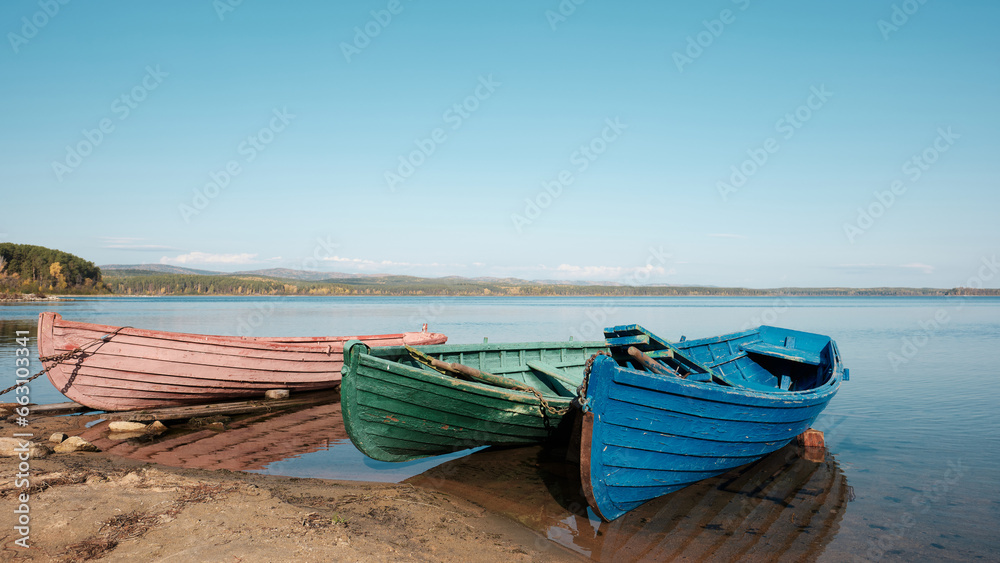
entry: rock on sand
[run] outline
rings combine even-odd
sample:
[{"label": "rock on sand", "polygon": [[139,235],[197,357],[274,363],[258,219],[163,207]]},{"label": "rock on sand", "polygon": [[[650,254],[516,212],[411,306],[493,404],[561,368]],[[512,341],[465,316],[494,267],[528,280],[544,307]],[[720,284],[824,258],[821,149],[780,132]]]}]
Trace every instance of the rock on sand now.
[{"label": "rock on sand", "polygon": [[97,447],[78,436],[72,436],[61,443],[55,446],[54,451],[60,453],[66,453],[79,451],[92,452],[100,451]]},{"label": "rock on sand", "polygon": [[0,456],[7,457],[16,457],[26,452],[32,458],[39,458],[47,456],[51,451],[47,446],[27,441],[14,438],[2,437],[0,440]]}]

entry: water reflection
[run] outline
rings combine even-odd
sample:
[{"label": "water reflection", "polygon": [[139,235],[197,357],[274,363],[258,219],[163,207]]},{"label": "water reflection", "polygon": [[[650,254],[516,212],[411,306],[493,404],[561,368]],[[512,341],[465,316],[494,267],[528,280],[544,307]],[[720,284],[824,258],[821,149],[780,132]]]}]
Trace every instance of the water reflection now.
[{"label": "water reflection", "polygon": [[[4,319],[0,318],[0,341],[3,345],[14,346],[14,340],[17,336],[17,331],[28,331],[31,338],[33,340],[37,330],[37,321],[18,319]],[[21,337],[25,336],[22,333]]]},{"label": "water reflection", "polygon": [[339,393],[334,391],[310,394],[320,404],[270,413],[235,416],[225,422],[224,427],[194,427],[190,424],[171,423],[169,432],[157,437],[141,436],[123,439],[111,432],[107,420],[91,426],[80,435],[105,452],[132,459],[175,467],[217,470],[221,469],[255,472],[293,477],[364,481],[398,482],[423,472],[434,466],[470,454],[472,450],[406,463],[388,463],[371,460],[355,448],[348,438],[342,420]]},{"label": "water reflection", "polygon": [[664,561],[678,559],[725,561],[752,559],[800,561],[817,559],[836,534],[851,493],[847,481],[832,455],[826,454],[817,462],[806,460],[800,447],[790,445],[751,465],[696,484],[646,504],[611,523],[602,522],[589,511],[581,494],[577,464],[565,461],[539,447],[508,449],[490,449],[436,467],[404,482],[453,494],[516,520],[555,541],[595,560]]},{"label": "water reflection", "polygon": [[[82,436],[105,452],[133,459],[177,467],[206,469],[261,470],[275,462],[327,448],[334,443],[348,438],[341,422],[340,404],[337,400],[297,410],[244,416],[232,419],[225,424],[225,430],[179,426],[164,436],[156,439],[138,438],[115,440],[109,438],[108,422],[90,427]],[[340,399],[336,394],[331,394],[331,398]]]},{"label": "water reflection", "polygon": [[648,503],[611,523],[602,522],[590,512],[580,492],[579,463],[566,461],[566,451],[534,447],[485,449],[470,455],[466,452],[402,464],[375,462],[366,458],[350,444],[342,423],[339,396],[331,392],[330,401],[294,410],[236,417],[225,423],[225,430],[177,426],[158,438],[110,439],[107,421],[89,428],[81,435],[104,451],[137,460],[187,468],[241,470],[302,477],[372,481],[400,481],[458,496],[496,513],[503,514],[558,543],[595,560],[657,561],[680,559],[736,561],[749,558],[793,561],[817,559],[837,533],[852,491],[832,454],[806,459],[804,450],[792,444],[750,465],[701,482]]}]

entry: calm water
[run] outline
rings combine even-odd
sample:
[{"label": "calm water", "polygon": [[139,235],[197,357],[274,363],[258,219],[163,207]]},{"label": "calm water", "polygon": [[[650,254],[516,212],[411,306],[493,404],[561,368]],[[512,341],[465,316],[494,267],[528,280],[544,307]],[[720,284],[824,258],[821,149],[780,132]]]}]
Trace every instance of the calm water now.
[{"label": "calm water", "polygon": [[[581,504],[573,465],[532,448],[498,453],[491,451],[401,465],[370,462],[346,441],[336,413],[316,410],[235,420],[223,434],[196,429],[172,431],[161,445],[122,446],[122,454],[183,465],[216,451],[220,467],[296,476],[409,482],[450,491],[486,506],[501,493],[515,498],[496,509],[583,555],[603,560],[617,553],[630,559],[687,556],[722,558],[783,553],[787,559],[854,560],[1000,560],[1000,402],[991,384],[1000,381],[1000,299],[986,298],[453,298],[119,298],[0,306],[0,384],[14,383],[14,330],[34,330],[38,312],[52,309],[73,320],[183,332],[271,336],[417,331],[424,321],[455,343],[545,340],[596,339],[604,325],[638,323],[670,339],[715,335],[763,323],[828,334],[835,338],[852,375],[815,426],[825,431],[829,455],[820,463],[806,463],[784,451],[751,466],[649,504],[610,525],[595,521]],[[298,449],[282,457],[241,453],[225,456],[235,441],[271,451],[275,435]],[[34,382],[30,395],[38,404],[65,400],[44,378]],[[295,428],[320,429],[299,440]]]}]

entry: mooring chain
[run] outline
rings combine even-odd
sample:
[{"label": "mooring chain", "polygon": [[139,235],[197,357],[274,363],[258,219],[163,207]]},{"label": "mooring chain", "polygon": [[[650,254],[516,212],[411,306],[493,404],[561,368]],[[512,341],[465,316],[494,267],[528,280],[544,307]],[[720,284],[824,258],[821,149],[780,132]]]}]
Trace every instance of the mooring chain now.
[{"label": "mooring chain", "polygon": [[547,432],[552,432],[551,422],[549,416],[550,414],[563,416],[569,412],[569,408],[558,409],[548,404],[539,391],[531,387],[526,387],[524,390],[531,392],[539,401],[539,405],[540,413],[543,419],[543,423]]},{"label": "mooring chain", "polygon": [[586,396],[589,379],[590,374],[592,370],[593,364],[598,356],[602,355],[611,356],[610,352],[602,351],[594,354],[586,361],[583,372],[584,376],[581,384],[577,389],[577,403],[584,412],[589,412],[589,402]]},{"label": "mooring chain", "polygon": [[547,418],[547,414],[564,415],[570,410],[567,408],[563,408],[561,409],[550,406],[545,398],[544,399],[540,392],[536,389],[531,387],[526,387],[525,390],[534,394],[539,401],[542,416]]},{"label": "mooring chain", "polygon": [[54,362],[50,366],[33,375],[27,379],[18,381],[16,384],[0,392],[0,396],[8,393],[34,380],[46,373],[53,368],[65,361],[79,356],[89,348],[96,344],[108,342],[111,338],[119,333],[123,329],[132,327],[127,326],[118,328],[113,332],[93,340],[71,350],[63,353],[48,356],[38,357],[43,364],[47,362]]}]

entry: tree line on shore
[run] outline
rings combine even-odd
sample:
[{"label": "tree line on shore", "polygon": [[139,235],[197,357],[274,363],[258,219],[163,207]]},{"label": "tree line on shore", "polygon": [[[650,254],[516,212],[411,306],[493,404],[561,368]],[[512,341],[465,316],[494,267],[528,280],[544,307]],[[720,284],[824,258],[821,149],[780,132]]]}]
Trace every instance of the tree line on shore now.
[{"label": "tree line on shore", "polygon": [[142,295],[302,295],[487,296],[747,296],[947,296],[1000,295],[1000,290],[964,288],[946,289],[924,288],[784,288],[764,289],[693,286],[584,285],[526,282],[522,280],[476,280],[461,278],[421,278],[406,276],[386,276],[308,281],[253,275],[209,275],[118,269],[104,273],[93,263],[68,253],[39,246],[5,243],[0,243],[0,298],[29,293]]},{"label": "tree line on shore", "polygon": [[599,296],[614,297],[637,296],[757,296],[761,297],[802,296],[938,296],[961,295],[1000,295],[1000,290],[962,288],[952,289],[917,288],[785,288],[765,289],[689,286],[575,285],[568,284],[514,283],[462,279],[435,279],[406,277],[333,279],[321,281],[288,280],[254,276],[199,275],[150,273],[135,274],[117,271],[104,277],[114,294],[129,295],[335,295],[440,296]]}]

